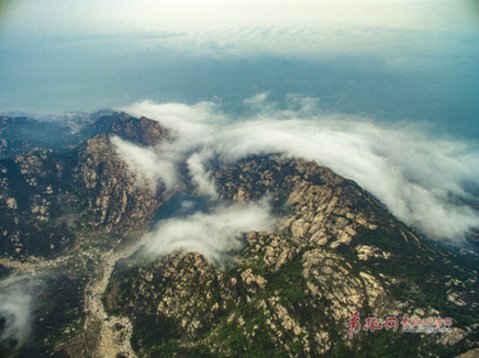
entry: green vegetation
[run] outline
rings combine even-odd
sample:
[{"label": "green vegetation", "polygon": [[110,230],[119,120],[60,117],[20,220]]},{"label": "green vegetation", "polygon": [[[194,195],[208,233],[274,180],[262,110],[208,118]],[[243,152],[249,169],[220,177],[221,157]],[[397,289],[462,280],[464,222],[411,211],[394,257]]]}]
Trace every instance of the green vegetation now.
[{"label": "green vegetation", "polygon": [[403,245],[404,239],[399,237],[393,237],[382,231],[364,229],[358,236],[357,241],[362,244],[373,245],[378,247],[384,250],[394,251],[402,247],[403,249],[406,245]]},{"label": "green vegetation", "polygon": [[298,255],[292,260],[283,265],[277,272],[274,272],[267,276],[268,282],[268,290],[273,291],[278,291],[281,299],[295,306],[304,301],[305,297],[306,284],[302,272],[303,269],[301,260],[301,256]]}]

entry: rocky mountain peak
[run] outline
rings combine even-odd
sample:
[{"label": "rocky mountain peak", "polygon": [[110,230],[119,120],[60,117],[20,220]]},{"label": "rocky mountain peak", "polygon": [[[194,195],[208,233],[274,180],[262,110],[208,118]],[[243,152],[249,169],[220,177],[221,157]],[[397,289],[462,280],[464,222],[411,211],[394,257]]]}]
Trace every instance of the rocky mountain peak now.
[{"label": "rocky mountain peak", "polygon": [[91,137],[94,135],[104,134],[109,135],[116,135],[126,140],[139,144],[149,146],[155,145],[157,144],[168,135],[167,129],[161,126],[159,122],[144,117],[136,118],[132,117],[125,113],[121,112],[99,117],[96,121],[82,130],[81,134],[86,137]]},{"label": "rocky mountain peak", "polygon": [[[111,139],[116,136],[146,148],[168,140],[168,133],[159,122],[143,118],[136,119],[124,113],[102,113],[93,122],[84,121],[73,142],[61,148],[19,148],[16,155],[0,160],[0,276],[15,272],[36,277],[38,294],[43,298],[35,309],[34,330],[29,344],[15,350],[15,344],[1,349],[29,356],[166,356],[199,357],[281,356],[298,357],[364,355],[381,356],[451,356],[476,349],[479,333],[477,322],[478,262],[475,256],[430,241],[397,219],[374,197],[355,183],[314,162],[279,155],[256,155],[232,163],[213,159],[208,170],[218,194],[216,201],[204,200],[209,205],[245,205],[268,199],[275,224],[269,230],[245,232],[239,236],[239,244],[225,254],[220,264],[185,246],[148,260],[135,250],[137,245],[152,226],[158,209],[166,207],[180,195],[197,198],[197,192],[180,193],[167,192],[163,184],[154,189],[143,185],[114,148]],[[405,318],[419,320],[450,318],[453,326],[441,334],[411,333],[383,329],[371,330],[372,318],[394,322]],[[362,323],[359,330],[351,332],[351,320],[355,317]],[[198,233],[192,230],[188,235],[194,238]],[[185,199],[185,207],[195,204]],[[201,214],[211,213],[208,207]]]}]

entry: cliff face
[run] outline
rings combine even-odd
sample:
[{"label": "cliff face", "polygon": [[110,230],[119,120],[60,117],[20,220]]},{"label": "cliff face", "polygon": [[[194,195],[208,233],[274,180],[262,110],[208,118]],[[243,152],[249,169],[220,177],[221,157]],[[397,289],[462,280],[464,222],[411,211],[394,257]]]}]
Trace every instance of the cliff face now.
[{"label": "cliff face", "polygon": [[[477,327],[471,317],[477,316],[477,288],[476,272],[461,264],[460,260],[433,247],[395,218],[374,198],[355,184],[314,163],[273,157],[255,157],[229,167],[217,167],[214,174],[219,192],[224,200],[247,201],[270,195],[276,212],[282,219],[278,229],[273,232],[249,232],[244,239],[244,247],[226,268],[218,268],[197,254],[174,254],[150,265],[137,267],[126,261],[118,265],[104,299],[111,312],[130,317],[134,325],[132,344],[140,356],[176,354],[180,356],[241,356],[245,355],[292,356],[343,355],[348,354],[383,356],[391,353],[420,355],[420,352],[440,352],[447,355],[469,348],[477,342]],[[443,336],[379,331],[372,333],[361,332],[351,337],[347,324],[355,312],[360,312],[362,319],[371,316],[383,319],[389,316],[401,317],[406,314],[423,318],[431,316],[454,317],[454,329]]]}]

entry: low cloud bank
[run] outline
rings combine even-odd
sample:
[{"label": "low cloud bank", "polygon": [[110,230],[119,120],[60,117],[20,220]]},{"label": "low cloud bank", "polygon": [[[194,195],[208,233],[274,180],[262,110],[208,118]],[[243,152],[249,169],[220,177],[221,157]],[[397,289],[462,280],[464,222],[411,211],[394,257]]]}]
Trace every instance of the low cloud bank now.
[{"label": "low cloud bank", "polygon": [[9,349],[17,348],[26,342],[31,332],[33,299],[32,292],[32,284],[31,279],[25,276],[12,275],[1,281],[0,282],[0,320],[2,323],[0,326],[0,346],[5,346]]},{"label": "low cloud bank", "polygon": [[479,149],[477,144],[449,138],[438,138],[423,127],[412,124],[390,125],[366,118],[342,114],[327,114],[320,111],[315,99],[291,95],[281,104],[269,101],[266,94],[260,94],[244,101],[250,113],[238,118],[223,112],[219,106],[211,102],[203,102],[193,105],[174,103],[160,104],[148,101],[134,104],[124,110],[133,115],[144,116],[158,120],[171,131],[174,139],[155,148],[141,148],[118,139],[113,140],[119,152],[135,171],[139,173],[150,182],[160,181],[170,189],[178,183],[178,163],[186,163],[192,181],[201,193],[214,196],[215,192],[208,168],[208,161],[214,157],[230,162],[255,154],[282,153],[315,161],[330,168],[342,176],[352,179],[377,197],[401,220],[421,230],[432,238],[461,240],[470,229],[479,227],[479,215],[466,203],[478,200],[479,176]]},{"label": "low cloud bank", "polygon": [[164,256],[176,251],[198,252],[211,262],[220,263],[223,256],[242,247],[240,240],[243,233],[251,231],[265,231],[273,228],[275,221],[270,214],[270,208],[265,200],[259,203],[235,204],[228,206],[219,206],[210,212],[206,213],[199,212],[182,218],[176,218],[160,221],[152,231],[143,238],[139,252],[142,256],[153,260],[160,256]]}]

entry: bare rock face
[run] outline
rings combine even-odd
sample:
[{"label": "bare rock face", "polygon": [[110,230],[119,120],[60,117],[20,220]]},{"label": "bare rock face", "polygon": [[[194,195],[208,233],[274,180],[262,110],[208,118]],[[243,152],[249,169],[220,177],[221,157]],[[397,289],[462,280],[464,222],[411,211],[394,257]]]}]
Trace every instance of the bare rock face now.
[{"label": "bare rock face", "polygon": [[374,246],[366,245],[359,245],[355,247],[357,254],[359,260],[363,261],[374,260],[374,259],[381,260],[386,260],[391,256],[391,252],[383,251],[378,248]]},{"label": "bare rock face", "polygon": [[101,133],[88,140],[78,153],[78,165],[74,170],[73,176],[81,186],[81,190],[85,195],[87,211],[93,216],[92,224],[103,229],[107,232],[112,232],[120,234],[143,227],[149,223],[161,200],[161,193],[139,185],[134,173],[130,172],[126,164],[113,148],[110,141],[111,135],[117,135],[124,139],[145,146],[155,145],[167,137],[167,131],[157,122],[143,117],[139,119],[133,118],[124,113],[114,113],[113,115],[101,117],[83,132]]},{"label": "bare rock face", "polygon": [[472,349],[457,356],[457,358],[474,358],[478,356],[479,356],[479,348],[474,348],[476,349]]},{"label": "bare rock face", "polygon": [[[140,268],[126,261],[115,270],[105,297],[111,310],[131,318],[134,328],[132,345],[140,356],[151,354],[166,355],[172,351],[181,356],[209,355],[218,356],[266,355],[315,357],[321,355],[344,356],[373,349],[372,356],[384,356],[389,351],[417,354],[422,351],[458,353],[473,345],[473,338],[477,330],[463,312],[473,313],[473,299],[467,299],[469,306],[449,305],[448,288],[444,286],[443,272],[470,278],[460,281],[468,292],[476,290],[475,273],[452,263],[452,256],[441,253],[396,219],[373,197],[355,184],[314,163],[273,157],[255,157],[230,166],[218,166],[213,172],[219,192],[225,200],[246,201],[269,197],[281,224],[272,232],[250,232],[245,235],[243,248],[226,267],[216,267],[198,254],[175,253],[152,264]],[[452,331],[446,345],[435,339],[433,335],[417,335],[386,332],[360,333],[352,338],[347,325],[355,311],[360,313],[362,320],[371,315],[381,320],[389,316],[401,318],[404,314],[412,317],[445,316],[457,317],[457,331]],[[146,325],[158,333],[154,337],[145,332]],[[461,341],[457,332],[464,332]],[[428,271],[427,278],[419,273]]]},{"label": "bare rock face", "polygon": [[141,187],[136,180],[135,174],[130,172],[126,163],[120,158],[111,145],[109,137],[105,135],[99,135],[87,141],[84,147],[80,150],[78,158],[78,165],[74,170],[73,176],[81,186],[80,191],[84,193],[83,201],[89,214],[93,217],[92,225],[102,228],[107,232],[125,233],[130,230],[143,226],[149,223],[154,212],[158,208],[161,198],[160,193],[154,192],[147,187]]},{"label": "bare rock face", "polygon": [[130,116],[125,113],[115,113],[99,117],[92,125],[83,129],[82,134],[88,138],[101,134],[110,135],[116,135],[124,139],[141,145],[150,146],[156,145],[167,136],[167,130],[156,121],[143,117],[137,119]]}]

